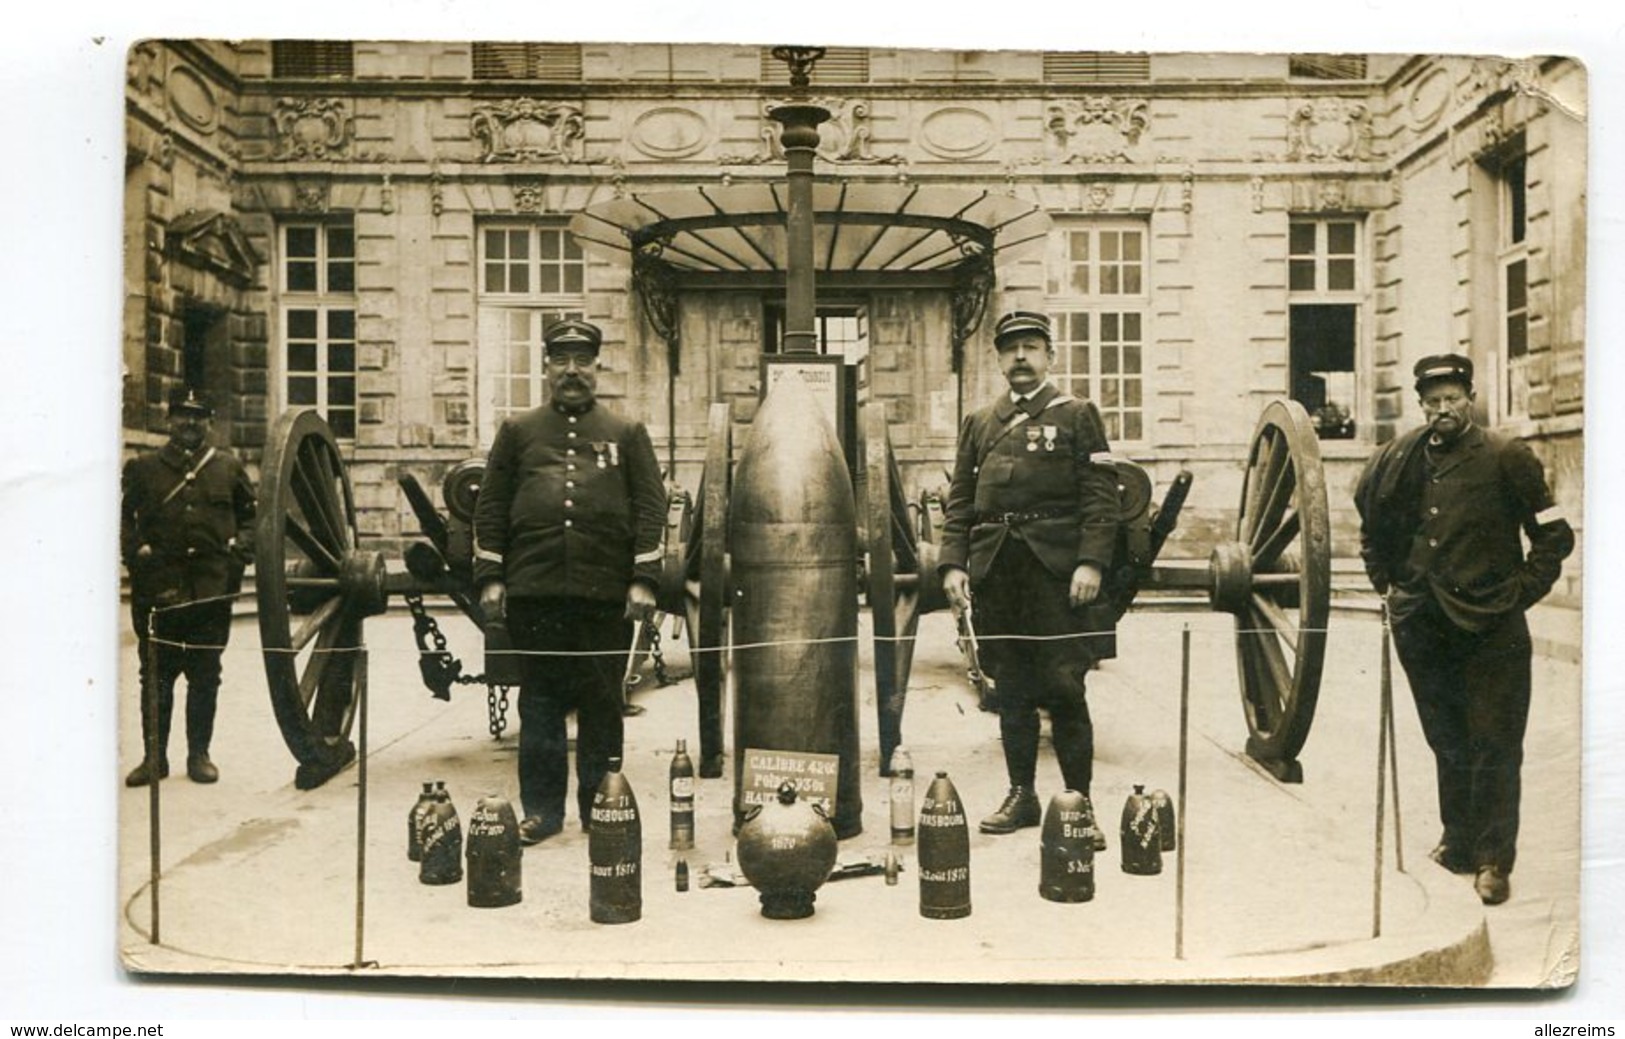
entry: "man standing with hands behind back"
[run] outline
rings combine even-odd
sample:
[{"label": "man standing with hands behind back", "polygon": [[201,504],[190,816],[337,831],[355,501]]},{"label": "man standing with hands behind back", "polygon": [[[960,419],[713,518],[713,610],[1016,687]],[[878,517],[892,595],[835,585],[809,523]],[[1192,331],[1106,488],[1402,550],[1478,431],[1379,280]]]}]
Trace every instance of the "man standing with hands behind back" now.
[{"label": "man standing with hands behind back", "polygon": [[523,844],[535,844],[562,830],[568,781],[566,716],[577,711],[577,803],[584,830],[589,824],[592,799],[612,759],[622,755],[623,723],[619,685],[635,622],[647,619],[655,609],[665,530],[666,493],[651,440],[643,424],[617,417],[595,401],[601,330],[587,322],[568,320],[551,325],[543,335],[549,402],[503,422],[494,439],[476,504],[474,579],[486,617],[505,617],[514,648],[521,653],[519,772],[523,817],[519,829]]},{"label": "man standing with hands behind back", "polygon": [[[1367,465],[1356,491],[1364,563],[1373,586],[1385,598],[1398,656],[1408,676],[1423,731],[1435,758],[1443,835],[1430,857],[1450,872],[1474,875],[1477,894],[1489,906],[1507,901],[1516,853],[1524,735],[1530,707],[1532,645],[1524,612],[1549,592],[1574,544],[1574,534],[1551,498],[1541,463],[1524,443],[1480,429],[1473,421],[1473,363],[1467,356],[1448,354],[1423,358],[1414,368],[1415,386],[1427,423],[1380,448]],[[1526,559],[1520,534],[1528,537],[1530,548]]]},{"label": "man standing with hands behind back", "polygon": [[[1010,788],[1002,806],[979,824],[983,833],[1005,834],[1041,823],[1041,808],[1035,790],[1041,707],[1050,714],[1054,746],[1066,787],[1088,797],[1092,778],[1093,732],[1085,698],[1085,673],[1094,662],[1088,605],[1096,600],[1111,560],[1117,532],[1118,496],[1115,469],[1096,460],[1110,448],[1095,404],[1063,394],[1047,378],[1055,357],[1047,316],[1017,310],[999,320],[994,337],[999,366],[1010,388],[996,403],[969,416],[962,427],[947,504],[939,570],[949,602],[961,610],[974,599],[982,663],[995,681],[1002,742]],[[1106,846],[1098,828],[1094,837],[1097,851]]]}]

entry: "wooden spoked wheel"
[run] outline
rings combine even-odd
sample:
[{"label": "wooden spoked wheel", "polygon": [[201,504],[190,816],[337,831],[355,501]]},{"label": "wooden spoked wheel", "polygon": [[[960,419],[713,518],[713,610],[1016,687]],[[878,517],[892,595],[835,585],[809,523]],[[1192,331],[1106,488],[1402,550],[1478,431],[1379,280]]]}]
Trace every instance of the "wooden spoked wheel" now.
[{"label": "wooden spoked wheel", "polygon": [[294,781],[301,790],[319,786],[355,757],[349,737],[365,669],[359,665],[363,618],[381,612],[387,603],[382,557],[357,549],[357,519],[351,486],[335,440],[325,421],[312,409],[285,412],[275,425],[264,456],[256,537],[256,593],[262,650],[274,715],[285,742],[299,764]]},{"label": "wooden spoked wheel", "polygon": [[906,498],[899,469],[890,441],[883,403],[866,404],[860,425],[861,526],[866,557],[867,594],[873,627],[874,665],[881,773],[890,776],[892,754],[902,741],[901,728],[920,615],[947,605],[936,578],[937,546],[918,537],[919,522]]},{"label": "wooden spoked wheel", "polygon": [[731,485],[732,429],[730,404],[716,402],[709,410],[706,456],[701,481],[698,506],[689,529],[687,558],[686,617],[692,651],[699,712],[700,754],[699,772],[702,778],[720,778],[723,774],[724,742],[724,699],[727,670],[727,598],[728,594],[727,535]]},{"label": "wooden spoked wheel", "polygon": [[1330,592],[1330,537],[1328,505],[1318,441],[1306,411],[1296,402],[1279,399],[1268,406],[1260,418],[1250,447],[1241,498],[1236,542],[1218,545],[1210,558],[1212,606],[1236,617],[1238,665],[1244,711],[1249,728],[1248,753],[1283,781],[1300,782],[1303,774],[1297,760],[1313,720],[1324,663]]}]

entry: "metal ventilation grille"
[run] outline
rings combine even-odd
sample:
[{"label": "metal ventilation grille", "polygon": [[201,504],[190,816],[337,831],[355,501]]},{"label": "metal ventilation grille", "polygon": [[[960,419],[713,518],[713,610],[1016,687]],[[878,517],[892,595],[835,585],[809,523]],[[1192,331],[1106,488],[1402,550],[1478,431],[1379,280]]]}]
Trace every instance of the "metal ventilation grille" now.
[{"label": "metal ventilation grille", "polygon": [[[813,66],[811,80],[812,84],[869,83],[869,52],[867,48],[829,47],[824,55]],[[777,84],[789,84],[789,70],[786,63],[773,57],[769,47],[760,49],[760,78],[762,83]]]},{"label": "metal ventilation grille", "polygon": [[1289,76],[1293,78],[1303,78],[1327,80],[1353,80],[1366,78],[1367,59],[1365,55],[1343,55],[1316,54],[1312,55],[1290,55],[1289,60]]},{"label": "metal ventilation grille", "polygon": [[474,42],[473,47],[473,78],[478,79],[517,79],[543,81],[580,81],[582,77],[582,54],[580,45],[571,43],[518,43]]},{"label": "metal ventilation grille", "polygon": [[1044,52],[1043,57],[1043,80],[1052,83],[1080,83],[1145,81],[1149,79],[1149,55],[1141,53],[1091,52]]},{"label": "metal ventilation grille", "polygon": [[353,76],[353,45],[346,41],[278,40],[272,42],[273,76],[277,78],[348,78]]}]

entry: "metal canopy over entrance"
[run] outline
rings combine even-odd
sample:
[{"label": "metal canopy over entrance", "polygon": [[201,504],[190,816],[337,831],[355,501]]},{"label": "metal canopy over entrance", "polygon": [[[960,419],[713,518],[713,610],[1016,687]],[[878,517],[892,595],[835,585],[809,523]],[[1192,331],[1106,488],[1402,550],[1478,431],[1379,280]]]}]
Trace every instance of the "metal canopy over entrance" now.
[{"label": "metal canopy over entrance", "polygon": [[[818,276],[861,277],[948,288],[952,295],[953,369],[960,372],[964,342],[978,329],[994,282],[994,257],[1005,260],[1042,250],[1052,222],[1039,206],[994,192],[920,185],[827,181],[812,184],[813,263]],[[791,206],[787,186],[779,181],[636,194],[595,205],[574,216],[569,232],[588,249],[632,264],[633,284],[657,333],[668,342],[674,366],[678,350],[677,293],[683,288],[741,277],[779,277],[791,274],[789,233]]]}]

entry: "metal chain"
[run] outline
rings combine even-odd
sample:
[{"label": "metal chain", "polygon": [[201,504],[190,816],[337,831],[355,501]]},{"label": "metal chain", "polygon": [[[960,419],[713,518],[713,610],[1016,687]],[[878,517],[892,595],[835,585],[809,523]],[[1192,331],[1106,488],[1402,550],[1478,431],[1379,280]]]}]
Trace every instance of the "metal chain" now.
[{"label": "metal chain", "polygon": [[649,628],[650,632],[650,653],[652,658],[658,686],[663,688],[669,685],[671,681],[666,668],[661,646],[661,637],[658,623],[651,623]]},{"label": "metal chain", "polygon": [[489,731],[494,739],[500,739],[506,727],[506,716],[509,705],[508,695],[509,687],[505,685],[487,685],[488,721]]}]

